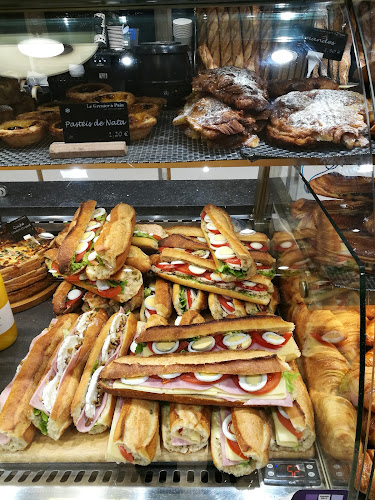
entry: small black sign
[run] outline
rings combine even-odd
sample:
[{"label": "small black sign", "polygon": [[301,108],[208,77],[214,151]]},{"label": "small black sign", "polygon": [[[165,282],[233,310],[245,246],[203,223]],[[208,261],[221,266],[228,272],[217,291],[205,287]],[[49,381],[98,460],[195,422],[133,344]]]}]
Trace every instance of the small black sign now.
[{"label": "small black sign", "polygon": [[7,231],[12,237],[16,241],[22,240],[24,236],[28,234],[33,235],[37,234],[37,232],[27,216],[22,216],[10,222],[5,224]]},{"label": "small black sign", "polygon": [[349,35],[333,31],[309,27],[303,27],[303,30],[305,43],[308,47],[308,50],[314,50],[312,51],[323,53],[323,57],[328,59],[340,61],[342,58],[345,48],[348,36]]},{"label": "small black sign", "polygon": [[129,130],[127,102],[111,102],[109,103],[98,103],[68,104],[60,106],[61,123],[63,128],[64,140],[67,143],[98,142],[117,141],[125,141],[129,144]]}]

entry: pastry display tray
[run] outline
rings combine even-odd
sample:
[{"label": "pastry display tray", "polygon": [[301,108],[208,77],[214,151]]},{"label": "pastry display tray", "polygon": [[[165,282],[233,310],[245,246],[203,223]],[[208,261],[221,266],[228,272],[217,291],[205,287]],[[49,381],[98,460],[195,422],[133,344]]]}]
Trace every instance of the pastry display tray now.
[{"label": "pastry display tray", "polygon": [[0,146],[0,167],[23,166],[66,165],[74,163],[83,164],[99,163],[112,164],[130,164],[136,166],[137,163],[152,164],[236,160],[246,159],[252,161],[262,158],[314,158],[322,160],[334,157],[351,157],[370,153],[370,148],[357,148],[349,150],[331,145],[329,147],[321,146],[318,151],[295,151],[274,147],[262,141],[257,148],[244,148],[235,150],[221,149],[209,149],[205,143],[188,138],[180,128],[172,125],[173,118],[178,114],[173,110],[166,110],[161,113],[155,126],[147,138],[128,145],[128,153],[124,157],[86,158],[52,159],[49,154],[49,147],[54,139],[48,136],[40,143],[20,149],[8,147],[1,141]]}]

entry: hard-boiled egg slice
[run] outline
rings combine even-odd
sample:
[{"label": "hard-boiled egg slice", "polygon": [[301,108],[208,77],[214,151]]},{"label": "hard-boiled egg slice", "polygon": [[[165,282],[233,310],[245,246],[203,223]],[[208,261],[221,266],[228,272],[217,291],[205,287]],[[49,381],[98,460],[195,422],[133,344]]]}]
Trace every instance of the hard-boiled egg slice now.
[{"label": "hard-boiled egg slice", "polygon": [[173,373],[169,374],[160,374],[159,377],[163,379],[171,379],[179,377],[182,374],[180,373]]},{"label": "hard-boiled egg slice", "polygon": [[133,340],[129,348],[131,352],[135,354],[136,353],[136,349],[138,344]]},{"label": "hard-boiled egg slice", "polygon": [[226,239],[224,235],[220,234],[214,234],[210,239],[211,244],[214,245],[222,245],[226,243],[227,243],[228,240]]},{"label": "hard-boiled egg slice", "polygon": [[293,242],[289,241],[284,241],[286,242],[282,242],[279,246],[281,247],[279,248],[287,249],[292,247],[293,246]]},{"label": "hard-boiled egg slice", "polygon": [[96,259],[97,255],[97,252],[95,251],[91,251],[93,252],[90,252],[87,258],[88,258],[88,261],[92,261]]},{"label": "hard-boiled egg slice", "polygon": [[158,342],[153,342],[152,345],[152,349],[155,353],[160,354],[164,354],[171,353],[175,352],[178,349],[179,345],[179,341],[171,341],[165,342],[162,341]]},{"label": "hard-boiled egg slice", "polygon": [[96,209],[95,209],[92,215],[92,218],[95,219],[102,216],[106,214],[106,210],[103,208],[98,208]]},{"label": "hard-boiled egg slice", "polygon": [[182,316],[177,316],[177,317],[174,324],[177,326],[179,326],[181,322],[182,318]]},{"label": "hard-boiled egg slice", "polygon": [[83,281],[88,280],[88,276],[87,276],[86,272],[84,272],[79,275],[79,280]]},{"label": "hard-boiled egg slice", "polygon": [[227,246],[222,246],[224,247],[220,247],[216,250],[215,251],[215,255],[218,260],[224,260],[228,259],[233,258],[236,256],[235,254],[231,248]]},{"label": "hard-boiled egg slice", "polygon": [[189,269],[193,274],[200,275],[205,273],[206,271],[206,269],[196,266],[193,265],[189,265]]},{"label": "hard-boiled egg slice", "polygon": [[99,291],[104,291],[109,289],[110,287],[110,286],[107,280],[96,280],[96,285]]},{"label": "hard-boiled egg slice", "polygon": [[191,341],[188,346],[188,351],[191,352],[203,352],[211,350],[215,345],[215,341],[213,337],[211,336],[206,336],[208,337],[203,337],[199,339]]},{"label": "hard-boiled egg slice", "polygon": [[155,295],[151,295],[147,297],[144,302],[146,308],[153,311],[156,311],[155,302]]},{"label": "hard-boiled egg slice", "polygon": [[257,391],[261,389],[266,385],[267,381],[267,374],[262,374],[264,375],[256,375],[248,376],[250,375],[240,376],[238,378],[239,384],[242,389],[246,391],[251,392]]},{"label": "hard-boiled egg slice", "polygon": [[81,242],[85,241],[88,242],[92,241],[95,237],[95,232],[91,230],[86,232],[82,235],[81,241],[80,239]]},{"label": "hard-boiled egg slice", "polygon": [[96,229],[101,227],[101,223],[94,220],[93,220],[89,222],[86,228],[89,231],[94,231]]},{"label": "hard-boiled egg slice", "polygon": [[128,385],[140,385],[147,381],[149,377],[148,376],[144,376],[142,377],[123,378],[120,379],[121,383]]},{"label": "hard-boiled egg slice", "polygon": [[289,416],[282,407],[278,406],[278,410],[281,415],[285,418],[289,420],[290,420],[290,417]]},{"label": "hard-boiled egg slice", "polygon": [[227,439],[237,442],[237,440],[234,433],[232,431],[231,433],[232,425],[232,417],[231,412],[224,420],[222,424],[222,431]]},{"label": "hard-boiled egg slice", "polygon": [[211,221],[210,217],[206,214],[204,218],[204,220],[206,223],[210,223]]},{"label": "hard-boiled egg slice", "polygon": [[94,243],[96,243],[96,242],[99,238],[99,236],[96,236],[93,240]]},{"label": "hard-boiled egg slice", "polygon": [[241,333],[229,333],[223,337],[223,344],[227,346],[228,348],[232,348],[237,346],[240,345],[245,349],[251,345],[252,339],[250,335],[249,334]]},{"label": "hard-boiled egg slice", "polygon": [[173,261],[169,264],[176,265],[180,265],[184,264],[184,261],[180,260],[175,260],[177,261]]},{"label": "hard-boiled egg slice", "polygon": [[262,334],[262,338],[267,342],[273,345],[279,345],[285,342],[285,341],[284,337],[273,332],[272,332],[269,331]]},{"label": "hard-boiled egg slice", "polygon": [[83,294],[82,290],[74,289],[72,291],[71,289],[67,295],[68,300],[75,300],[82,296]]},{"label": "hard-boiled egg slice", "polygon": [[222,374],[210,374],[206,373],[194,372],[194,376],[198,379],[197,380],[204,382],[214,382],[219,380],[222,376]]},{"label": "hard-boiled egg slice", "polygon": [[192,251],[192,255],[195,255],[201,258],[207,259],[209,257],[210,253],[207,249],[207,251],[203,250],[198,250],[193,252]]},{"label": "hard-boiled egg slice", "polygon": [[201,242],[205,243],[206,241],[204,237],[197,237],[197,240]]},{"label": "hard-boiled egg slice", "polygon": [[256,283],[251,281],[245,281],[247,280],[243,281],[242,280],[242,285],[247,286],[245,287],[249,287],[251,288],[256,286]]},{"label": "hard-boiled egg slice", "polygon": [[259,242],[250,242],[250,247],[256,250],[260,250],[263,246],[263,244]]},{"label": "hard-boiled egg slice", "polygon": [[206,226],[209,231],[217,231],[217,227],[211,222],[207,223],[207,226]]},{"label": "hard-boiled egg slice", "polygon": [[210,278],[211,276],[211,280],[218,282],[222,282],[223,280],[221,278],[219,274],[215,273],[211,273]]},{"label": "hard-boiled egg slice", "polygon": [[76,254],[80,254],[85,251],[86,251],[89,246],[89,242],[85,241],[80,241],[77,246],[76,249]]}]

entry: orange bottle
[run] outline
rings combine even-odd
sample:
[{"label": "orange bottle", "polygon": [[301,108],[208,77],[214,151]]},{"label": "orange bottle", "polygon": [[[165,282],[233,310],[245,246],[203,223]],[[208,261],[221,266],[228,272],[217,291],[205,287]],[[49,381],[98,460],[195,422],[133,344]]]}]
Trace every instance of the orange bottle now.
[{"label": "orange bottle", "polygon": [[0,273],[0,351],[5,349],[14,343],[17,337],[17,328],[7,295],[4,283]]}]

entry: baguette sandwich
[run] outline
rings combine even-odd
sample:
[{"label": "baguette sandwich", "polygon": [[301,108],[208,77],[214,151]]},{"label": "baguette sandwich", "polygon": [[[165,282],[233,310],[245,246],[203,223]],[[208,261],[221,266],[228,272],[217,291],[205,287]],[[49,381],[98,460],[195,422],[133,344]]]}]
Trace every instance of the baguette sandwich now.
[{"label": "baguette sandwich", "polygon": [[[109,317],[113,315],[114,313],[118,312],[121,306],[119,302],[109,299],[102,297],[92,292],[87,291],[83,297],[82,312],[86,312],[93,309],[104,309]],[[143,288],[141,288],[142,292],[143,294]]]},{"label": "baguette sandwich", "polygon": [[275,275],[275,260],[269,253],[265,251],[255,250],[248,250],[256,266],[256,273],[269,277],[271,279],[273,279]]},{"label": "baguette sandwich", "polygon": [[246,312],[244,302],[240,300],[225,296],[226,295],[220,295],[213,293],[209,293],[208,298],[208,304],[212,317],[216,320],[225,319],[228,315],[231,316],[242,317],[246,316]]},{"label": "baguette sandwich", "polygon": [[176,403],[171,403],[162,405],[161,414],[161,428],[162,442],[165,448],[170,452],[176,452],[185,454],[196,452],[207,446],[210,435],[210,430],[211,408],[207,406],[195,405],[187,405]]},{"label": "baguette sandwich", "polygon": [[113,419],[106,452],[106,461],[115,463],[128,462],[137,465],[148,465],[154,458],[158,447],[159,437],[159,403],[156,401],[146,401],[131,399],[118,398]]},{"label": "baguette sandwich", "polygon": [[60,315],[70,313],[76,310],[81,306],[84,293],[80,288],[64,280],[57,288],[53,296],[52,302],[54,315]]},{"label": "baguette sandwich", "polygon": [[30,399],[30,407],[29,418],[41,432],[55,440],[59,439],[65,430],[72,423],[71,412],[71,404],[80,381],[81,376],[93,345],[107,319],[107,315],[104,310],[86,312],[79,317],[71,329],[65,331],[66,335],[63,341],[57,349],[49,363],[39,384]]},{"label": "baguette sandwich", "polygon": [[276,354],[254,350],[252,351],[230,351],[195,353],[183,353],[145,357],[135,356],[122,357],[109,363],[100,374],[100,385],[107,392],[121,397],[140,398],[190,404],[240,406],[291,406],[294,398],[293,382],[290,378],[290,367]]},{"label": "baguette sandwich", "polygon": [[153,315],[158,315],[168,320],[172,312],[171,288],[170,283],[160,278],[156,278],[156,280],[150,283],[150,285],[144,289],[144,299],[140,311],[140,319],[145,322]]},{"label": "baguette sandwich", "polygon": [[139,248],[137,246],[131,245],[126,261],[126,264],[134,267],[143,273],[147,273],[151,268],[151,262],[149,256],[145,253]]},{"label": "baguette sandwich", "polygon": [[221,408],[213,409],[211,423],[211,453],[215,467],[222,471],[238,477],[251,474],[254,470],[262,468],[267,465],[269,457],[269,447],[271,435],[271,429],[268,417],[264,411],[251,408],[229,408],[223,407]]},{"label": "baguette sandwich", "polygon": [[191,254],[183,250],[168,248],[164,248],[160,255],[155,255],[151,256],[151,270],[160,277],[178,284],[197,289],[218,294],[224,294],[231,297],[250,302],[267,305],[271,299],[271,295],[274,289],[271,280],[265,276],[257,274],[252,276],[251,281],[245,280],[241,281],[229,282],[222,280],[220,275],[216,271],[216,267],[213,260],[202,258]]},{"label": "baguette sandwich", "polygon": [[271,246],[273,254],[276,258],[281,256],[280,255],[284,252],[289,250],[298,248],[296,241],[292,234],[286,231],[278,231],[273,234],[271,242]]},{"label": "baguette sandwich", "polygon": [[274,287],[271,297],[270,301],[267,305],[257,304],[249,302],[245,302],[245,309],[247,315],[266,314],[275,314],[276,308],[280,301],[280,297],[278,289]]},{"label": "baguette sandwich", "polygon": [[136,317],[131,313],[127,317],[121,308],[120,311],[115,314],[110,318],[102,329],[94,344],[82,375],[81,380],[73,398],[71,409],[74,424],[79,432],[87,432],[91,434],[95,434],[103,432],[110,427],[115,406],[115,398],[111,395],[102,392],[98,384],[98,379],[102,370],[107,363],[120,356],[126,355],[135,333],[136,329]]},{"label": "baguette sandwich", "polygon": [[207,308],[207,294],[204,292],[190,287],[186,287],[174,282],[172,290],[173,305],[178,315],[181,316],[185,313],[190,310],[201,311]]},{"label": "baguette sandwich", "polygon": [[158,249],[158,242],[163,238],[167,236],[167,234],[161,226],[157,224],[137,224],[134,228],[131,243],[135,246],[139,248],[147,253],[155,253]]},{"label": "baguette sandwich", "polygon": [[[197,253],[199,255],[198,251],[208,251],[209,249],[208,245],[204,238],[199,238],[205,241],[201,241],[195,237],[191,237],[179,234],[171,234],[159,241],[159,253],[164,248],[174,248],[187,249]],[[204,255],[206,255],[202,252],[199,252]]]},{"label": "baguette sandwich", "polygon": [[35,337],[31,343],[28,353],[18,366],[14,378],[0,394],[0,450],[18,451],[27,447],[31,442],[35,432],[35,428],[27,417],[30,410],[29,401],[36,389],[50,360],[56,349],[63,339],[65,329],[70,329],[78,317],[76,314],[67,314],[57,319],[53,319],[48,327]]},{"label": "baguette sandwich", "polygon": [[232,281],[249,279],[256,274],[256,266],[246,247],[240,241],[234,230],[233,225],[229,216],[224,210],[211,204],[204,207],[201,213],[201,226],[204,236],[211,251],[217,271],[223,281]]},{"label": "baguette sandwich", "polygon": [[[313,445],[315,440],[315,431],[313,407],[308,393],[299,373],[294,382],[294,386],[298,386],[297,395],[292,407],[288,408],[275,407],[271,409],[272,435],[270,445],[270,452],[273,458],[299,458],[303,457],[308,458],[314,455]],[[291,366],[294,372],[298,373],[297,366],[293,362]]]}]

